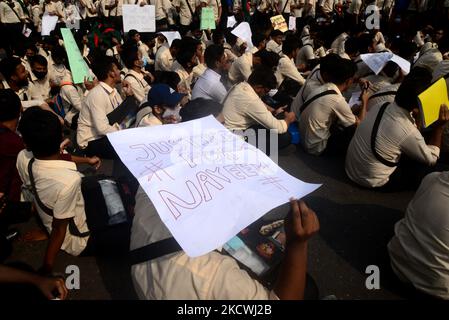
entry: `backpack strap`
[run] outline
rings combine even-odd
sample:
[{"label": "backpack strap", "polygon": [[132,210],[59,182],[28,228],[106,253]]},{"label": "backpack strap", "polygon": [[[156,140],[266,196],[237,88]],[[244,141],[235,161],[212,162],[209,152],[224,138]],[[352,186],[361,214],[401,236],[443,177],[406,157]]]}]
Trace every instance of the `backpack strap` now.
[{"label": "backpack strap", "polygon": [[300,113],[304,112],[304,111],[311,103],[319,98],[320,98],[327,95],[333,94],[337,95],[337,92],[334,90],[327,90],[321,93],[316,95],[308,100],[304,102],[300,109]]},{"label": "backpack strap", "polygon": [[386,92],[382,92],[374,94],[371,96],[370,96],[368,100],[372,100],[372,99],[384,96],[394,95],[398,92],[396,91],[384,91]]},{"label": "backpack strap", "polygon": [[[36,188],[34,176],[32,170],[32,166],[35,160],[34,156],[29,162],[28,165],[28,172],[31,184],[31,190],[38,205],[42,210],[43,212],[52,217],[54,217],[53,210],[47,207],[40,199]],[[72,217],[69,221],[69,226],[68,224],[70,234],[77,237],[86,237],[90,235],[90,234],[89,230],[88,232],[81,233],[75,223],[73,218]]]},{"label": "backpack strap", "polygon": [[145,262],[153,260],[166,255],[180,251],[182,251],[182,249],[175,239],[172,237],[166,239],[158,241],[134,250],[130,251],[129,256],[129,260],[131,265],[139,264]]},{"label": "backpack strap", "polygon": [[291,0],[286,0],[286,1],[283,8],[281,13],[283,14],[284,13],[287,6],[290,1]]},{"label": "backpack strap", "polygon": [[390,104],[390,102],[385,102],[381,107],[378,113],[374,123],[372,132],[371,137],[371,149],[376,159],[386,166],[390,167],[394,167],[398,166],[398,163],[396,163],[389,161],[385,159],[377,152],[376,147],[376,139],[380,123],[383,115],[386,109]]},{"label": "backpack strap", "polygon": [[125,75],[124,80],[128,77],[132,77],[133,78],[139,83],[142,88],[144,88],[144,85],[142,83],[135,75],[129,73]]}]

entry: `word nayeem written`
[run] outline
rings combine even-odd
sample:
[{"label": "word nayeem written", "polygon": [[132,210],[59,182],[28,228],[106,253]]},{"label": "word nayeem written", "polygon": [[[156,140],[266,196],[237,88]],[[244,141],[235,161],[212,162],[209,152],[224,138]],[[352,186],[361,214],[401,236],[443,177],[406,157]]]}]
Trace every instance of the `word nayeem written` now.
[{"label": "word nayeem written", "polygon": [[[288,191],[281,183],[280,179],[275,176],[276,168],[264,162],[258,157],[259,151],[239,138],[226,132],[215,131],[192,137],[183,137],[151,143],[141,143],[128,146],[135,153],[135,160],[142,164],[140,175],[147,183],[158,182],[169,183],[165,186],[171,186],[174,182],[185,191],[180,196],[180,191],[167,190],[169,187],[160,187],[157,193],[175,220],[180,218],[183,212],[187,212],[196,208],[202,204],[211,201],[216,193],[237,182],[243,182],[248,179],[258,179],[261,185],[266,185],[270,184],[282,191]],[[180,163],[198,171],[191,175],[189,179],[182,177],[175,177],[169,167]]]}]

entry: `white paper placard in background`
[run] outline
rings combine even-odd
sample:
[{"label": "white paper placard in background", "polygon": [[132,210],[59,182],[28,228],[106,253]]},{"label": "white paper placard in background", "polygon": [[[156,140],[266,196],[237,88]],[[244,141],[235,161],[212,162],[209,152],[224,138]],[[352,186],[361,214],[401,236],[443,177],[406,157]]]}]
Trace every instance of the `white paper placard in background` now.
[{"label": "white paper placard in background", "polygon": [[134,29],[140,32],[156,32],[155,15],[155,5],[146,5],[142,7],[139,5],[126,5],[122,5],[123,23],[124,32],[126,33],[130,30]]},{"label": "white paper placard in background", "polygon": [[292,16],[290,16],[289,19],[289,30],[296,30],[296,17]]},{"label": "white paper placard in background", "polygon": [[244,41],[247,45],[247,50],[252,49],[254,46],[251,39],[252,35],[251,29],[249,24],[246,22],[241,22],[238,26],[234,28],[231,32],[233,34]]},{"label": "white paper placard in background", "polygon": [[221,246],[250,224],[274,208],[288,202],[290,197],[301,198],[320,186],[303,182],[286,173],[262,152],[222,126],[213,116],[203,118],[184,123],[124,130],[108,134],[108,138],[122,161],[137,179],[153,203],[161,219],[185,252],[191,257],[201,256]]},{"label": "white paper placard in background", "polygon": [[237,22],[235,16],[228,16],[227,21],[227,28],[233,28],[234,26]]},{"label": "white paper placard in background", "polygon": [[52,30],[53,31],[56,27],[56,25],[58,21],[58,16],[51,16],[47,14],[44,14],[42,17],[42,28],[41,35],[44,36],[49,36]]}]

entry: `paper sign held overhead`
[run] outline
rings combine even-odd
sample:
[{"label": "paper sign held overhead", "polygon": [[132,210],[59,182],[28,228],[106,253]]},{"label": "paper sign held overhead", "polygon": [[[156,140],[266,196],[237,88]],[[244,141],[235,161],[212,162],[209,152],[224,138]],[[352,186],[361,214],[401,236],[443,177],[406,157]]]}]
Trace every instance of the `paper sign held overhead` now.
[{"label": "paper sign held overhead", "polygon": [[214,13],[213,8],[207,7],[203,7],[201,13],[201,18],[200,29],[203,30],[212,30],[216,28],[215,21],[215,17]]},{"label": "paper sign held overhead", "polygon": [[137,179],[153,203],[161,219],[189,257],[197,257],[208,253],[221,246],[250,224],[272,209],[288,202],[290,197],[300,198],[315,190],[319,185],[305,183],[287,174],[262,152],[222,126],[213,116],[178,124],[124,130],[108,134],[108,138],[123,162]]},{"label": "paper sign held overhead", "polygon": [[254,46],[251,39],[252,35],[252,32],[250,26],[247,22],[242,22],[230,32],[245,42],[246,42],[248,50],[254,47]]},{"label": "paper sign held overhead", "polygon": [[70,68],[72,73],[73,81],[76,84],[83,83],[85,78],[89,78],[90,74],[89,69],[85,61],[82,56],[73,36],[71,30],[66,28],[61,28],[61,33],[63,38],[65,50],[66,50],[69,61]]},{"label": "paper sign held overhead", "polygon": [[45,13],[42,17],[42,28],[41,35],[44,36],[49,36],[52,30],[53,31],[56,27],[56,25],[58,21],[58,16],[50,16],[49,14]]},{"label": "paper sign held overhead", "polygon": [[296,17],[292,16],[290,16],[289,19],[289,30],[296,30]]},{"label": "paper sign held overhead", "polygon": [[141,7],[140,5],[125,5],[125,3],[122,7],[123,17],[123,24],[124,32],[126,33],[133,29],[142,32],[156,32],[155,15],[155,5],[146,5]]},{"label": "paper sign held overhead", "polygon": [[178,31],[168,31],[166,32],[158,32],[161,34],[166,38],[169,45],[170,47],[173,41],[173,40],[178,39],[183,39]]},{"label": "paper sign held overhead", "polygon": [[419,104],[422,120],[422,125],[424,129],[433,123],[439,118],[439,114],[440,106],[444,104],[449,107],[449,102],[446,82],[444,78],[441,78],[432,85],[418,96],[419,100]]},{"label": "paper sign held overhead", "polygon": [[274,30],[280,30],[281,32],[285,32],[289,30],[289,29],[285,20],[283,16],[282,15],[278,15],[270,18],[272,25]]},{"label": "paper sign held overhead", "polygon": [[403,74],[407,74],[410,72],[410,68],[411,64],[406,60],[390,52],[384,52],[380,53],[376,53],[364,54],[360,55],[361,58],[365,63],[376,75],[379,74],[388,62],[391,61],[395,62],[401,69],[405,73]]}]

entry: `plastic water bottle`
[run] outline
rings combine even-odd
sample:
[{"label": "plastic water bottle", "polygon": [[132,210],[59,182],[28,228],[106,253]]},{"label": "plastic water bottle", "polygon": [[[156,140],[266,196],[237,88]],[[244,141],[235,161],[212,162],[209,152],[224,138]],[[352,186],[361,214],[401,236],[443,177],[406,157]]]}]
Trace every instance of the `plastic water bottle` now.
[{"label": "plastic water bottle", "polygon": [[288,128],[288,131],[291,135],[291,143],[294,144],[299,144],[300,140],[300,135],[298,127],[298,123],[296,122],[294,122],[290,124]]}]

